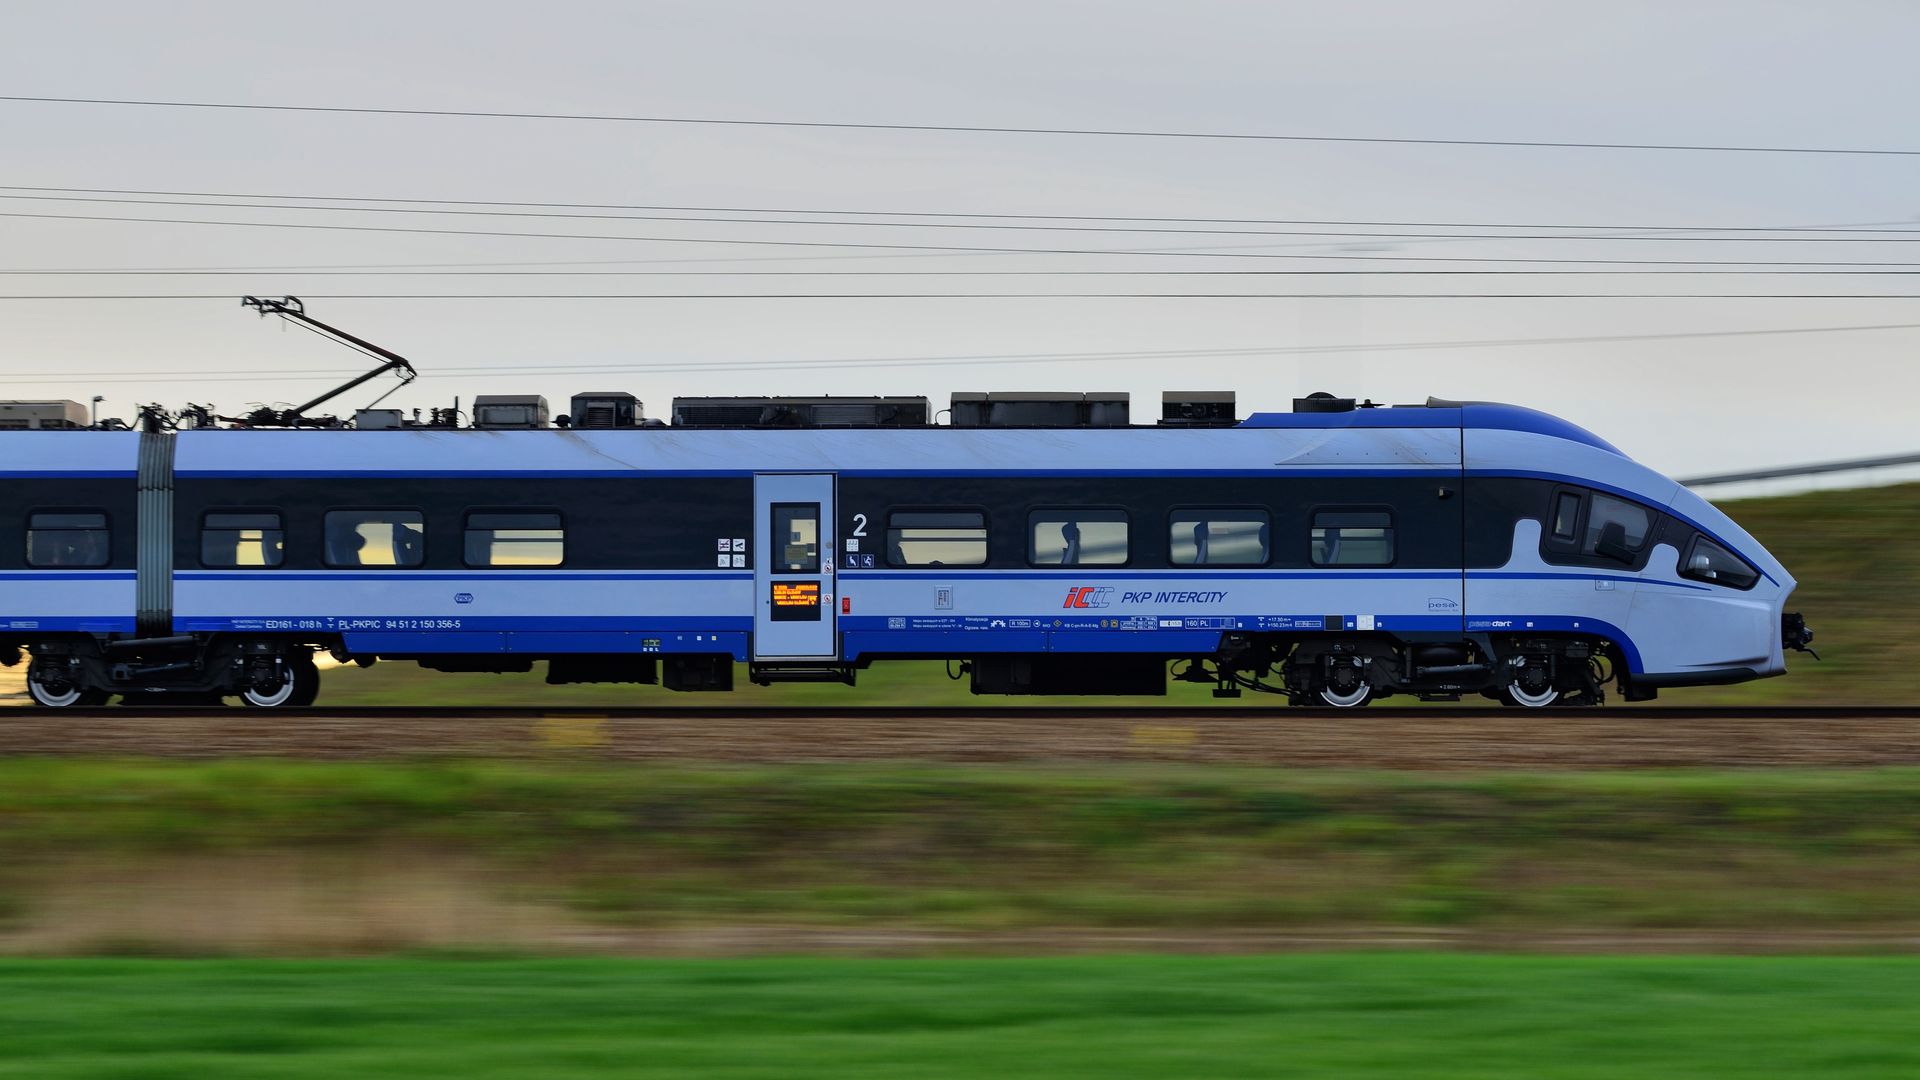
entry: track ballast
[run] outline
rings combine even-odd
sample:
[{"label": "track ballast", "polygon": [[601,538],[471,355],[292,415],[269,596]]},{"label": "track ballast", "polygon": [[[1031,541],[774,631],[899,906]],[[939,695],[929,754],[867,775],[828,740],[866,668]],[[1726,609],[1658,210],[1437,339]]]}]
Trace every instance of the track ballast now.
[{"label": "track ballast", "polygon": [[494,709],[469,707],[316,709],[268,713],[237,709],[136,710],[123,708],[58,713],[0,709],[0,754],[298,758],[342,760],[435,757],[565,757],[603,760],[786,763],[870,761],[1041,762],[1181,761],[1202,764],[1413,769],[1570,769],[1656,767],[1832,767],[1920,765],[1920,707],[1607,707],[1595,709],[1374,708],[1347,711],[1288,708],[1181,709],[1076,705],[986,708],[734,708],[708,707]]}]

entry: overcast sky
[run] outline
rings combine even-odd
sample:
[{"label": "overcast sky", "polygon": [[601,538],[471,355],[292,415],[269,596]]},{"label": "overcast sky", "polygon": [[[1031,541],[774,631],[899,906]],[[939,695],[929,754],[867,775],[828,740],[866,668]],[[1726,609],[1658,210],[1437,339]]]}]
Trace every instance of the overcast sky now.
[{"label": "overcast sky", "polygon": [[[225,276],[8,276],[0,294],[204,294],[208,299],[0,301],[0,366],[14,398],[108,396],[107,412],[130,416],[134,402],[300,402],[365,366],[351,352],[241,312],[239,295],[303,295],[313,314],[411,357],[423,377],[386,404],[421,408],[484,393],[541,392],[557,407],[579,390],[628,389],[659,416],[679,394],[925,394],[941,405],[953,390],[1127,390],[1150,421],[1162,389],[1237,389],[1244,411],[1280,408],[1314,389],[1404,403],[1434,396],[1507,400],[1562,413],[1672,474],[1919,450],[1915,330],[1422,349],[1312,348],[1920,323],[1920,284],[1896,275],[979,276],[989,270],[1635,269],[1618,265],[1436,262],[1437,258],[1920,262],[1920,234],[1877,233],[1843,242],[1285,236],[497,217],[0,199],[0,212],[823,243],[1373,257],[1362,260],[979,253],[345,231],[0,217],[0,270],[245,268]],[[0,14],[0,95],[781,120],[1432,138],[1920,149],[1909,114],[1920,93],[1920,7],[1906,3],[967,3],[389,3],[11,3]],[[1920,228],[1920,157],[1313,143],[316,114],[0,102],[0,185],[329,197],[579,203],[797,211],[1104,216],[1699,228],[1864,225]],[[423,300],[330,298],[341,294],[594,293],[1138,292],[1265,293],[1874,293],[1874,299],[901,298]],[[317,276],[298,269],[502,264],[657,276]],[[834,276],[658,276],[658,271],[835,271]],[[1158,223],[1149,227],[1342,231],[1332,226]],[[865,359],[954,357],[974,362],[830,366]],[[948,224],[1117,224],[972,218]],[[348,411],[377,395],[366,387],[335,404]],[[1011,361],[1026,354],[1093,354],[1077,359]]]}]

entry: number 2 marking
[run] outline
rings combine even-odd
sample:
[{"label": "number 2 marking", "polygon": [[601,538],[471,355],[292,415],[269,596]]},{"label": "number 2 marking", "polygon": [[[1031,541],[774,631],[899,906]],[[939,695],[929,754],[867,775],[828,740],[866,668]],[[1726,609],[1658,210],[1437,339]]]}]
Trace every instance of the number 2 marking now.
[{"label": "number 2 marking", "polygon": [[868,523],[868,519],[867,515],[858,513],[853,515],[855,526],[850,536],[856,538],[864,538],[866,535],[866,530]]}]

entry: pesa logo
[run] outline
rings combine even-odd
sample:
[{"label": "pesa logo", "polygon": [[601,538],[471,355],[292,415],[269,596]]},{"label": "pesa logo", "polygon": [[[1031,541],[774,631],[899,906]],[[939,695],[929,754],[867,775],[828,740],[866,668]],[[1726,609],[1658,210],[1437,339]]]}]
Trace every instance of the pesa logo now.
[{"label": "pesa logo", "polygon": [[1062,607],[1066,609],[1104,608],[1109,607],[1112,588],[1090,587],[1073,587],[1068,590]]}]

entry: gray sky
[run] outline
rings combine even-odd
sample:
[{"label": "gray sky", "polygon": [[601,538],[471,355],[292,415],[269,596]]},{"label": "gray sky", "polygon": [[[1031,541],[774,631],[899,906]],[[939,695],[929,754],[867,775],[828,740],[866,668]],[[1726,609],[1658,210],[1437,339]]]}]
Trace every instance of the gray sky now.
[{"label": "gray sky", "polygon": [[[267,271],[228,276],[6,276],[0,294],[207,293],[205,300],[0,302],[0,365],[14,397],[109,397],[107,411],[130,416],[134,401],[299,402],[365,366],[343,349],[241,313],[240,294],[306,296],[311,313],[413,358],[424,376],[386,404],[421,408],[489,393],[632,390],[659,416],[676,394],[947,394],[955,390],[1126,389],[1149,420],[1162,389],[1237,389],[1244,410],[1278,409],[1313,389],[1404,402],[1432,395],[1500,399],[1547,409],[1589,426],[1656,468],[1682,473],[1915,450],[1916,330],[1562,345],[1258,354],[1238,350],[1920,323],[1915,299],[758,299],[458,300],[326,299],[346,293],[833,292],[1732,292],[1920,294],[1909,276],[930,277],[897,271],[1508,268],[1514,264],[934,253],[607,240],[453,236],[0,217],[0,270],[630,262],[547,269],[872,271],[875,277],[360,277]],[[12,3],[0,16],[0,94],[694,117],[1451,138],[1920,148],[1905,107],[1920,96],[1920,9],[1905,3],[1184,3],[833,3],[255,4]],[[1920,158],[1182,140],[275,113],[0,102],[0,185],[269,194],[877,211],[1646,226],[1820,226],[1920,222]],[[1468,258],[1920,261],[1919,233],[1898,242],[1379,239],[537,219],[0,200],[0,212],[820,242]],[[836,368],[828,360],[1210,351],[1214,355]]]}]

